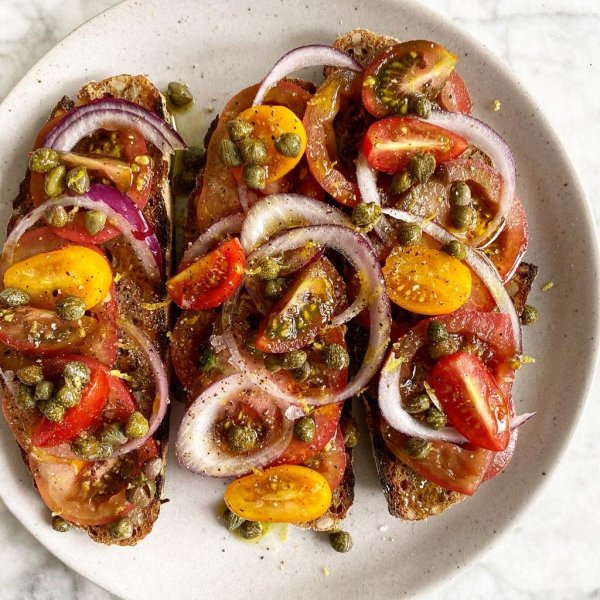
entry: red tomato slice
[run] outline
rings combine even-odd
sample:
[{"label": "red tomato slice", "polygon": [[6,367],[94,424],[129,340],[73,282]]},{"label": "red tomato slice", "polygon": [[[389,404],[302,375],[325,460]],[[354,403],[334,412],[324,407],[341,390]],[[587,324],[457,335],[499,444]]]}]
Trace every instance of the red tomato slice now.
[{"label": "red tomato slice", "polygon": [[464,352],[459,352],[439,359],[427,379],[435,392],[451,424],[471,442],[478,447],[499,451],[506,449],[509,441],[509,408],[491,373],[478,356]]},{"label": "red tomato slice", "polygon": [[454,112],[460,112],[467,115],[472,115],[472,101],[467,87],[464,81],[454,69],[436,99],[442,108],[447,111]]},{"label": "red tomato slice", "polygon": [[147,163],[144,159],[136,161],[136,157],[148,156],[148,150],[146,142],[141,134],[134,130],[119,130],[119,143],[123,145],[123,154],[126,160],[137,168],[133,176],[131,185],[129,189],[126,193],[140,209],[144,208],[148,201],[152,186],[153,175],[152,164],[150,157]]},{"label": "red tomato slice", "polygon": [[370,166],[379,171],[391,174],[401,171],[407,166],[411,157],[415,154],[421,152],[429,152],[433,154],[438,164],[458,157],[468,148],[469,144],[467,140],[449,130],[437,126],[422,120],[406,117],[388,117],[372,124],[369,128],[363,142],[364,151]]},{"label": "red tomato slice", "polygon": [[90,235],[87,231],[84,224],[84,215],[79,213],[63,227],[51,227],[52,231],[58,236],[64,239],[80,244],[98,245],[106,242],[120,235],[120,230],[107,223],[101,231],[94,235]]},{"label": "red tomato slice", "polygon": [[340,484],[344,476],[347,462],[347,457],[344,442],[344,437],[339,427],[338,427],[334,435],[325,446],[321,452],[306,462],[306,466],[320,473],[327,480],[332,491],[334,491]]},{"label": "red tomato slice", "polygon": [[168,294],[177,305],[185,309],[201,310],[218,306],[231,296],[240,284],[244,273],[245,265],[245,255],[238,238],[234,238],[202,257],[167,281],[166,285]]},{"label": "red tomato slice", "polygon": [[66,245],[64,241],[54,233],[53,228],[44,226],[32,229],[23,234],[17,243],[13,258],[13,264],[19,262],[37,254],[48,252],[62,248]]}]

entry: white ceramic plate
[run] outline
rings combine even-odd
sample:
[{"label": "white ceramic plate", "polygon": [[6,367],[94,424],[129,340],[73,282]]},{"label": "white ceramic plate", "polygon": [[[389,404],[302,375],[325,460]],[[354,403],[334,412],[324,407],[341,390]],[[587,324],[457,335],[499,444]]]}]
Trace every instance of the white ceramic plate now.
[{"label": "white ceramic plate", "polygon": [[[240,597],[394,597],[417,594],[448,579],[496,541],[515,521],[542,486],[570,438],[585,399],[593,367],[598,325],[597,261],[593,228],[583,193],[557,139],[524,90],[498,61],[462,31],[412,2],[383,1],[347,3],[342,0],[304,0],[295,4],[262,0],[239,2],[180,0],[128,0],[82,26],[47,54],[21,81],[0,107],[0,175],[2,230],[26,166],[25,153],[56,99],[65,94],[74,94],[83,82],[119,73],[146,73],[163,89],[171,79],[187,80],[198,101],[184,131],[189,142],[195,143],[229,95],[262,78],[275,60],[288,49],[311,42],[327,43],[353,27],[363,27],[403,39],[425,38],[440,42],[461,56],[458,69],[468,83],[475,101],[475,114],[493,126],[513,147],[519,170],[518,190],[529,215],[531,238],[527,259],[542,267],[531,297],[542,315],[538,325],[525,331],[525,350],[538,361],[522,370],[514,391],[518,410],[537,410],[537,417],[523,428],[514,460],[505,473],[482,487],[475,496],[430,521],[410,524],[389,517],[365,438],[355,463],[357,482],[355,503],[344,526],[354,535],[354,548],[347,556],[334,553],[324,536],[290,528],[286,540],[272,533],[254,545],[231,539],[215,516],[226,483],[193,476],[171,460],[167,473],[166,503],[151,535],[134,548],[100,547],[81,534],[60,535],[50,529],[48,514],[31,485],[30,479],[4,422],[0,426],[0,493],[5,503],[37,539],[71,567],[112,592],[126,598]],[[540,293],[540,284],[551,279],[558,284],[553,293]],[[490,104],[500,95],[503,109],[494,114]],[[172,426],[179,421],[181,410],[176,408]]]}]

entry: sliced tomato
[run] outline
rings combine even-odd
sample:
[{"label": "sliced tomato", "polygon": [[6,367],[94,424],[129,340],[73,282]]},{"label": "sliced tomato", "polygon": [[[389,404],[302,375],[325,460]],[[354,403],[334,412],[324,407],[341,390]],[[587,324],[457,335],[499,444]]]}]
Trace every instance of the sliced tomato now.
[{"label": "sliced tomato", "polygon": [[464,352],[458,352],[442,358],[435,365],[428,378],[429,383],[434,390],[451,424],[471,442],[478,447],[498,451],[506,449],[510,437],[509,422],[509,407],[491,373],[478,356]]},{"label": "sliced tomato", "polygon": [[329,441],[324,447],[322,451],[306,462],[306,466],[320,473],[328,482],[332,493],[338,487],[343,479],[347,462],[347,457],[344,442],[344,437],[339,427]]},{"label": "sliced tomato", "polygon": [[444,86],[436,99],[437,101],[444,110],[452,112],[459,112],[468,115],[472,115],[472,102],[470,94],[464,80],[454,69],[450,74]]},{"label": "sliced tomato", "polygon": [[62,248],[66,245],[64,241],[54,233],[53,228],[44,226],[35,228],[28,231],[19,239],[15,248],[13,259],[13,264],[20,262],[37,254],[48,252]]},{"label": "sliced tomato", "polygon": [[153,173],[153,167],[151,159],[148,154],[148,150],[146,142],[141,134],[134,130],[119,130],[119,142],[123,147],[123,154],[127,161],[131,164],[134,171],[130,186],[126,193],[140,209],[144,208],[148,201],[152,187]]},{"label": "sliced tomato", "polygon": [[108,367],[112,367],[116,360],[118,348],[118,327],[117,323],[118,311],[118,306],[115,285],[113,282],[109,293],[106,298],[92,309],[92,313],[98,321],[98,327],[87,338],[81,349],[85,354],[98,360],[104,365]]},{"label": "sliced tomato", "polygon": [[315,178],[311,171],[309,169],[305,159],[299,163],[299,167],[294,171],[297,175],[295,180],[292,185],[293,191],[299,194],[322,201],[325,199],[325,192],[323,188]]},{"label": "sliced tomato", "polygon": [[379,171],[391,174],[396,173],[406,168],[411,157],[417,153],[428,152],[433,154],[438,164],[458,157],[468,148],[469,144],[467,140],[451,131],[432,124],[423,120],[407,117],[388,117],[372,124],[369,128],[363,142],[363,148],[370,166]]},{"label": "sliced tomato", "polygon": [[52,231],[61,238],[80,244],[87,244],[98,245],[106,242],[116,237],[121,234],[120,230],[108,223],[104,226],[102,230],[94,235],[90,235],[87,231],[84,224],[84,213],[78,213],[67,224],[62,227],[51,227]]}]

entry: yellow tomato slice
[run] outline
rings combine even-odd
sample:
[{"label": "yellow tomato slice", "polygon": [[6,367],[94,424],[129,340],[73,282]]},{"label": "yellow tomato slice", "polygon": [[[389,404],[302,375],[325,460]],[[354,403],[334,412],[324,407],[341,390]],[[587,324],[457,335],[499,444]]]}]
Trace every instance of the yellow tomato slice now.
[{"label": "yellow tomato slice", "polygon": [[270,468],[238,479],[231,483],[225,491],[224,499],[229,509],[244,519],[267,522],[298,523],[308,522],[321,516],[327,511],[331,503],[332,492],[327,481],[320,473],[306,467],[293,465],[285,465]]},{"label": "yellow tomato slice", "polygon": [[[281,178],[293,169],[299,162],[306,149],[306,132],[302,122],[291,110],[283,106],[258,105],[250,108],[239,114],[238,118],[247,121],[253,125],[252,137],[257,138],[264,142],[267,146],[269,157],[267,165],[267,184]],[[300,136],[301,146],[297,156],[293,157],[288,157],[281,154],[275,149],[274,139],[285,133],[294,133]]]},{"label": "yellow tomato slice", "polygon": [[451,313],[465,304],[471,294],[472,278],[468,267],[460,261],[444,252],[431,248],[419,246],[402,247],[397,245],[390,254],[383,268],[383,273],[389,296],[398,306],[415,313],[427,315],[438,315]]},{"label": "yellow tomato slice", "polygon": [[61,249],[34,255],[11,266],[4,275],[4,286],[18,288],[27,292],[33,305],[43,308],[53,308],[58,298],[70,296],[76,296],[82,299],[89,310],[105,298],[109,291],[112,281],[112,269],[101,253],[83,246],[70,245]]}]

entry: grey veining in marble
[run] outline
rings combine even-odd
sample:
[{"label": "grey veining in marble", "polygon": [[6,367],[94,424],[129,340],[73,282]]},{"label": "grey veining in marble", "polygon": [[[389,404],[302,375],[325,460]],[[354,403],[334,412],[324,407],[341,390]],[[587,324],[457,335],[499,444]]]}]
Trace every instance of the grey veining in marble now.
[{"label": "grey veining in marble", "polygon": [[[596,222],[600,225],[600,173],[597,148],[600,137],[600,72],[598,54],[600,39],[600,2],[596,0],[421,0],[424,4],[459,24],[505,61],[537,101],[558,133],[578,172],[591,203]],[[428,595],[433,600],[485,599],[548,600],[600,598],[600,511],[595,507],[600,497],[600,447],[597,430],[600,419],[600,380],[597,376],[582,422],[559,468],[545,490],[515,529],[510,532],[485,556],[445,588]],[[85,20],[114,4],[116,0],[0,0],[0,99],[4,97],[27,69],[62,37]],[[0,501],[0,600],[59,600],[76,599],[107,600],[114,597],[68,569],[41,546],[12,516]],[[529,541],[544,539],[542,547]]]}]

